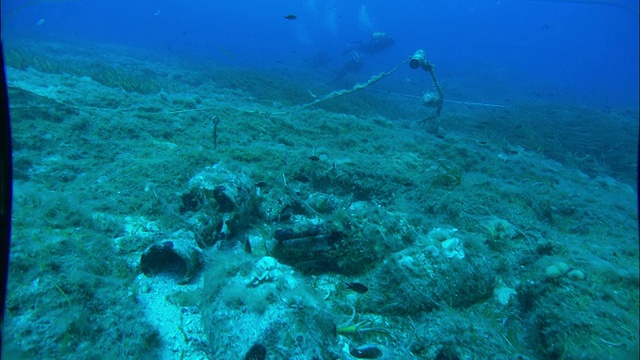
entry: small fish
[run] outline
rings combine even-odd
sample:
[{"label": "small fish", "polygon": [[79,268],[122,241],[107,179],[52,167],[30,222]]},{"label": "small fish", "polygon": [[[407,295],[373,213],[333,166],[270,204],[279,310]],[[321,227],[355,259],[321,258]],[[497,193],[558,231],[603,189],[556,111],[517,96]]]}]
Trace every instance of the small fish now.
[{"label": "small fish", "polygon": [[320,161],[320,158],[317,156],[313,155],[309,157],[309,160],[314,161]]},{"label": "small fish", "polygon": [[229,57],[233,57],[231,53],[226,49],[224,47],[220,46],[219,48],[220,50],[225,56]]},{"label": "small fish", "polygon": [[350,282],[352,283],[347,282],[345,284],[347,288],[361,294],[365,293],[368,291],[368,287],[365,285],[361,283],[357,282]]},{"label": "small fish", "polygon": [[297,18],[297,16],[293,14],[289,14],[289,15],[284,16],[284,19],[291,20],[296,20]]}]

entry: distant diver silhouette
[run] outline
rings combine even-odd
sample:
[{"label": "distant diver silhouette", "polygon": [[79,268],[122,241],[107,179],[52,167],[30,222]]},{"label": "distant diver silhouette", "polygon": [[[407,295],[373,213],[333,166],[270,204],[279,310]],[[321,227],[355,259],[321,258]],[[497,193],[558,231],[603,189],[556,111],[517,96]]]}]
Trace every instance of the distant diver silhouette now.
[{"label": "distant diver silhouette", "polygon": [[372,55],[379,53],[389,48],[394,45],[394,40],[387,34],[383,32],[374,32],[371,36],[371,40],[366,42],[359,41],[351,43],[348,48],[343,51],[340,55],[345,55],[350,52],[354,51],[365,54]]},{"label": "distant diver silhouette", "polygon": [[337,80],[343,78],[346,74],[351,73],[356,73],[360,71],[363,67],[363,63],[361,55],[356,51],[349,59],[336,73],[335,79]]}]

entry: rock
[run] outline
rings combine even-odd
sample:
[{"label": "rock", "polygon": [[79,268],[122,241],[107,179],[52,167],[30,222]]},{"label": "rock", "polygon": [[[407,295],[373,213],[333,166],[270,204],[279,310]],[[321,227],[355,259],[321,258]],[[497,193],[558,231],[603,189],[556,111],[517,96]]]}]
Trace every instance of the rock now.
[{"label": "rock", "polygon": [[545,276],[550,279],[555,279],[559,278],[563,276],[569,272],[570,266],[563,262],[558,262],[554,264],[546,267],[545,270]]},{"label": "rock", "polygon": [[568,278],[574,281],[579,281],[584,280],[586,276],[585,275],[581,270],[580,270],[575,269],[568,272],[567,275]]}]

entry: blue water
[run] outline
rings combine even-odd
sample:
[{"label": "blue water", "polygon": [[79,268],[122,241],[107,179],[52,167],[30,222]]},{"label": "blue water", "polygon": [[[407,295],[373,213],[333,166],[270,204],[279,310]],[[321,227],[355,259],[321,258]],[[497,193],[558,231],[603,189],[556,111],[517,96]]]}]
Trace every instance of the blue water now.
[{"label": "blue water", "polygon": [[[354,41],[367,41],[372,32],[382,31],[394,37],[395,45],[387,51],[365,59],[363,79],[377,71],[388,70],[420,48],[424,49],[449,89],[462,89],[454,100],[499,102],[537,97],[541,99],[602,107],[638,107],[638,3],[632,0],[606,0],[580,3],[556,1],[395,1],[392,6],[386,1],[346,2],[332,0],[282,1],[120,1],[10,1],[2,1],[3,38],[24,37],[61,38],[113,43],[151,49],[176,55],[194,55],[213,62],[244,67],[305,69],[316,54],[326,51],[329,70],[338,69],[347,59],[339,54]],[[399,74],[401,79],[386,85],[408,93],[420,92],[402,81],[418,76],[407,70]],[[283,19],[287,14],[296,14],[297,20]]]}]

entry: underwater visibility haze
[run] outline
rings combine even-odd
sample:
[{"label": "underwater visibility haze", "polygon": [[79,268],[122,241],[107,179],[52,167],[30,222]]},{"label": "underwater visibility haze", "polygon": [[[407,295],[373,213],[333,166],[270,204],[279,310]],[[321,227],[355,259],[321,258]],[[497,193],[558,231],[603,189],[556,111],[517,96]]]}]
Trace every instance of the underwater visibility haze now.
[{"label": "underwater visibility haze", "polygon": [[638,2],[629,0],[343,1],[65,0],[11,0],[2,2],[2,33],[12,125],[14,193],[10,266],[1,356],[10,359],[569,359],[638,359],[639,269],[637,190],[639,89]]}]

